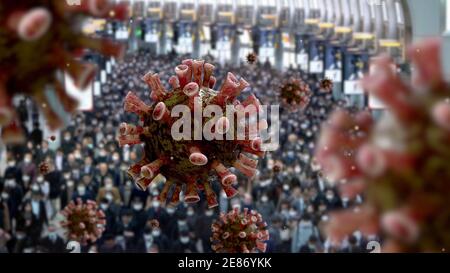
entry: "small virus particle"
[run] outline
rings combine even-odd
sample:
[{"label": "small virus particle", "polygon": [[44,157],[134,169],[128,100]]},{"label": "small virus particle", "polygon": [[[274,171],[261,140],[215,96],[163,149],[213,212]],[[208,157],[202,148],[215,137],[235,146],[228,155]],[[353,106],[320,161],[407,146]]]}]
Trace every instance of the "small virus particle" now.
[{"label": "small virus particle", "polygon": [[331,92],[333,89],[333,81],[327,78],[320,80],[320,86],[319,86],[322,91],[325,92]]},{"label": "small virus particle", "polygon": [[[252,109],[256,113],[260,111],[261,105],[258,99],[253,95],[241,102],[236,99],[239,94],[250,85],[242,78],[238,80],[232,73],[228,73],[227,77],[219,91],[213,90],[216,80],[213,74],[214,66],[201,60],[195,60],[188,59],[175,68],[176,76],[172,76],[169,80],[173,92],[167,92],[161,83],[159,76],[150,72],[142,78],[152,90],[150,97],[155,102],[152,106],[147,105],[131,92],[126,95],[124,108],[126,112],[132,112],[140,116],[143,125],[135,125],[124,123],[120,125],[118,142],[120,146],[145,143],[145,153],[142,160],[128,168],[128,175],[134,180],[137,187],[144,191],[152,182],[156,185],[164,179],[154,179],[160,174],[165,178],[165,184],[159,196],[161,202],[165,204],[171,191],[170,205],[176,205],[179,201],[180,192],[184,189],[184,202],[193,203],[200,201],[198,190],[204,190],[209,208],[217,206],[217,198],[210,184],[211,176],[217,175],[223,190],[229,198],[236,195],[237,191],[233,186],[237,181],[237,177],[228,168],[233,167],[251,179],[255,176],[258,160],[254,157],[263,157],[265,153],[262,149],[262,140],[259,136],[260,131],[267,128],[267,122],[264,118],[253,122],[238,113]],[[171,111],[182,106],[188,111],[186,117],[201,129],[209,126],[214,132],[215,136],[212,140],[208,140],[199,133],[199,139],[195,129],[185,137],[175,140],[172,134],[172,128],[175,122],[179,123],[180,119],[171,118]],[[215,114],[213,118],[195,118],[195,112],[202,112],[210,106],[222,109],[227,113]],[[238,140],[236,131],[238,127],[244,127],[242,131],[245,136]],[[234,126],[232,132],[230,124],[239,124],[243,126]],[[228,140],[228,133],[233,134],[232,140]],[[228,112],[230,108],[234,109],[231,117]]]},{"label": "small virus particle", "polygon": [[160,224],[158,220],[154,219],[153,218],[150,222],[151,227],[154,228],[159,228]]},{"label": "small virus particle", "polygon": [[50,139],[53,143],[56,139],[56,138],[54,135],[50,136],[49,140]]},{"label": "small virus particle", "polygon": [[47,162],[43,162],[39,164],[39,171],[41,175],[47,175],[49,173],[50,169],[50,167],[48,163]]},{"label": "small virus particle", "polygon": [[287,82],[280,86],[280,95],[283,106],[287,108],[290,112],[295,112],[304,110],[310,102],[310,98],[312,94],[309,87],[306,83],[299,79],[289,79]]},{"label": "small virus particle", "polygon": [[58,71],[65,71],[72,77],[76,86],[84,90],[95,77],[97,68],[93,64],[79,61],[85,49],[91,49],[109,56],[121,56],[124,51],[124,47],[111,41],[89,37],[83,34],[78,26],[82,19],[88,16],[101,17],[110,17],[110,10],[115,13],[114,19],[124,19],[127,14],[127,8],[125,4],[114,5],[106,0],[82,0],[79,5],[68,5],[69,1],[57,0],[21,0],[20,4],[15,1],[2,1],[0,12],[0,83],[0,127],[2,127],[2,138],[5,143],[19,143],[25,141],[18,118],[12,103],[14,97],[18,92],[31,97],[41,109],[46,119],[48,125],[52,130],[67,124],[71,113],[76,109],[78,102],[66,93],[64,85],[56,75]]},{"label": "small virus particle", "polygon": [[252,64],[256,63],[256,62],[258,58],[258,56],[254,53],[249,53],[248,55],[247,53],[246,60],[248,64]]},{"label": "small virus particle", "polygon": [[89,200],[85,202],[78,198],[76,202],[72,201],[60,212],[65,216],[65,220],[61,222],[61,226],[65,228],[69,239],[77,241],[84,245],[88,243],[94,243],[97,239],[101,237],[106,225],[105,215],[102,211],[98,209],[96,202]]},{"label": "small virus particle", "polygon": [[211,227],[212,229],[212,235],[210,239],[213,251],[220,253],[246,253],[265,252],[267,246],[265,241],[269,240],[269,232],[267,228],[267,223],[263,222],[262,215],[253,210],[249,211],[246,207],[242,213],[236,208],[226,214],[221,213],[219,219],[214,221]]},{"label": "small virus particle", "polygon": [[[329,123],[323,125],[316,156],[325,173],[330,180],[337,182],[348,180],[341,187],[342,194],[350,198],[363,194],[368,197],[358,211],[351,209],[336,214],[331,217],[327,232],[335,243],[356,230],[364,231],[369,234],[381,233],[384,237],[383,252],[440,252],[442,248],[449,249],[450,213],[450,174],[449,170],[450,154],[450,105],[445,102],[450,93],[450,85],[445,82],[440,59],[441,39],[430,39],[413,46],[408,54],[417,71],[411,85],[392,71],[390,58],[380,57],[374,60],[373,67],[378,73],[364,77],[362,86],[388,106],[380,121],[374,122],[369,112],[353,114],[340,110],[331,115]],[[343,155],[342,150],[353,150],[349,157]]]},{"label": "small virus particle", "polygon": [[276,161],[274,164],[274,165],[272,169],[274,173],[278,173],[283,169],[283,165],[281,161]]}]

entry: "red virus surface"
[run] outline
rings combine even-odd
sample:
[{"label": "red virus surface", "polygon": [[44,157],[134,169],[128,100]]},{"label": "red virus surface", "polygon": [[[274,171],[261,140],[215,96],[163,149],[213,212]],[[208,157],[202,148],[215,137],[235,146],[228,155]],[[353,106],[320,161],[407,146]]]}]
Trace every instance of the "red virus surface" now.
[{"label": "red virus surface", "polygon": [[43,162],[39,164],[39,171],[41,175],[45,175],[49,173],[50,169],[50,167],[48,163],[47,162]]},{"label": "red virus surface", "polygon": [[246,207],[242,213],[236,208],[226,214],[221,213],[219,219],[214,221],[212,225],[212,235],[210,239],[212,244],[212,248],[215,252],[222,253],[245,253],[266,252],[266,242],[269,238],[269,233],[267,229],[267,224],[263,220],[261,214],[260,214],[253,210],[249,211]]},{"label": "red virus surface", "polygon": [[96,74],[96,68],[93,64],[82,62],[79,58],[85,49],[92,49],[109,56],[120,56],[123,51],[123,47],[109,41],[85,36],[80,29],[80,23],[86,16],[124,18],[127,13],[126,5],[114,6],[107,0],[81,0],[79,5],[68,5],[70,1],[56,0],[22,0],[20,1],[2,1],[0,8],[0,127],[3,127],[1,136],[5,143],[19,143],[25,140],[12,103],[13,97],[19,92],[32,97],[44,114],[50,128],[55,129],[66,123],[70,113],[76,109],[78,102],[68,95],[56,72],[65,71],[73,78],[76,86],[83,89],[87,87]]},{"label": "red virus surface", "polygon": [[77,199],[76,202],[72,201],[67,205],[61,213],[66,217],[66,220],[62,221],[61,224],[66,230],[69,240],[75,240],[83,244],[94,243],[97,239],[101,237],[106,225],[105,215],[102,211],[98,209],[96,202],[89,200],[84,203],[81,199]]},{"label": "red virus surface", "polygon": [[154,219],[153,218],[150,222],[151,227],[154,228],[159,228],[160,226],[160,224],[158,220]]},{"label": "red virus surface", "polygon": [[287,82],[280,86],[280,97],[283,107],[287,108],[289,111],[294,112],[301,111],[305,109],[309,103],[312,93],[309,86],[301,80],[292,78],[287,81]]},{"label": "red virus surface", "polygon": [[226,114],[212,118],[200,118],[204,129],[209,124],[217,134],[224,136],[223,140],[214,139],[209,141],[204,138],[200,140],[174,140],[171,131],[171,126],[180,118],[171,118],[171,110],[178,105],[185,105],[190,107],[192,115],[188,117],[196,122],[200,122],[194,116],[193,109],[196,104],[202,109],[209,105],[216,105],[224,109],[228,106],[235,109],[234,117],[237,121],[233,124],[239,124],[242,120],[237,113],[251,104],[258,112],[261,107],[259,100],[252,94],[241,102],[236,99],[239,94],[250,85],[243,79],[238,79],[230,72],[219,91],[213,90],[216,80],[213,74],[214,66],[201,60],[186,60],[175,69],[176,75],[168,79],[173,91],[167,92],[161,83],[158,74],[147,73],[142,79],[149,85],[152,91],[150,96],[155,103],[150,106],[146,104],[130,91],[126,97],[124,108],[126,112],[132,112],[140,116],[143,125],[121,124],[120,128],[119,145],[145,143],[145,154],[141,161],[128,168],[128,175],[133,178],[136,184],[141,190],[145,190],[152,182],[157,183],[162,180],[154,178],[160,174],[164,176],[166,181],[159,197],[160,201],[165,203],[171,191],[170,205],[178,204],[180,191],[184,190],[184,202],[193,203],[200,200],[198,191],[203,190],[210,208],[218,205],[216,196],[210,185],[211,177],[217,176],[223,189],[230,199],[238,193],[232,186],[237,182],[237,177],[227,168],[232,166],[251,179],[255,174],[258,162],[255,157],[263,157],[262,142],[259,136],[259,130],[267,127],[267,121],[262,119],[252,127],[248,122],[245,126],[245,140],[226,140],[225,135],[231,130],[237,130],[238,126],[230,126],[230,121]]},{"label": "red virus surface", "polygon": [[416,74],[413,78],[413,84],[407,83],[394,73],[389,57],[380,57],[373,63],[374,73],[363,80],[363,87],[384,102],[388,109],[383,118],[375,123],[371,118],[370,113],[364,112],[353,115],[341,110],[333,114],[328,122],[323,127],[317,151],[317,158],[326,176],[333,181],[347,181],[342,187],[342,194],[351,198],[363,192],[366,199],[365,205],[356,210],[343,211],[331,218],[328,230],[331,237],[338,241],[357,229],[366,234],[381,234],[385,239],[384,252],[439,252],[450,247],[450,114],[450,87],[444,80],[439,54],[441,46],[441,40],[428,40],[411,47],[409,56],[416,68]]},{"label": "red virus surface", "polygon": [[49,140],[50,139],[53,143],[56,139],[56,138],[54,135],[50,136]]},{"label": "red virus surface", "polygon": [[254,53],[249,53],[248,55],[247,53],[246,60],[248,64],[252,64],[256,63],[257,59],[258,61],[258,56]]}]

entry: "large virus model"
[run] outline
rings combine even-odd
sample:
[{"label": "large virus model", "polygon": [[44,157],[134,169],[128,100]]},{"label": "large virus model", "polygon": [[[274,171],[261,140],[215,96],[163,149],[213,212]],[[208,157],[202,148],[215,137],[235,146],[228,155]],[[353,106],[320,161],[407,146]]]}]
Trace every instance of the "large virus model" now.
[{"label": "large virus model", "polygon": [[287,108],[291,112],[295,112],[304,110],[307,106],[309,104],[312,93],[309,86],[305,82],[300,79],[295,78],[291,78],[279,87],[280,97],[283,107]]},{"label": "large virus model", "polygon": [[221,213],[219,219],[214,221],[211,227],[212,229],[212,235],[210,239],[212,244],[212,248],[215,252],[224,253],[243,253],[266,252],[266,245],[265,241],[269,240],[269,233],[266,222],[263,221],[261,214],[260,214],[253,210],[249,211],[246,207],[242,213],[236,208],[226,214]]},{"label": "large virus model", "polygon": [[373,64],[373,74],[365,78],[362,83],[365,89],[384,102],[387,108],[385,116],[375,123],[368,112],[353,114],[340,110],[332,115],[329,121],[323,127],[317,151],[317,158],[326,176],[333,181],[347,181],[342,186],[342,194],[351,197],[364,192],[366,203],[359,208],[341,212],[331,218],[328,230],[331,237],[338,242],[356,229],[366,234],[382,234],[384,251],[389,252],[439,252],[450,247],[450,86],[445,82],[441,68],[440,56],[441,40],[426,40],[410,48],[409,55],[415,67],[412,86],[394,72],[389,57],[378,57]]},{"label": "large virus model", "polygon": [[81,199],[77,199],[76,202],[72,201],[60,212],[67,218],[61,222],[61,226],[65,228],[68,236],[68,239],[77,241],[82,244],[93,243],[99,238],[101,237],[106,225],[105,215],[102,211],[98,209],[96,202],[89,200],[84,203]]},{"label": "large virus model", "polygon": [[[233,167],[251,179],[255,174],[258,161],[254,157],[261,157],[265,154],[262,150],[262,140],[259,136],[260,129],[267,128],[267,122],[264,118],[249,123],[250,119],[244,118],[238,113],[250,108],[257,112],[261,110],[261,104],[255,96],[251,95],[241,102],[236,99],[239,94],[250,85],[243,79],[238,80],[233,74],[229,72],[219,91],[212,90],[216,80],[213,75],[214,65],[198,60],[186,60],[174,70],[177,76],[173,76],[168,80],[173,90],[168,93],[161,83],[158,75],[149,72],[142,78],[152,90],[150,97],[154,102],[151,106],[147,105],[131,92],[126,95],[124,108],[126,112],[132,112],[140,116],[143,125],[120,124],[119,145],[126,145],[145,144],[145,154],[141,161],[128,168],[128,175],[133,178],[136,184],[141,190],[145,190],[152,182],[156,183],[161,181],[160,174],[164,177],[166,181],[159,197],[161,202],[165,203],[171,191],[170,205],[178,204],[180,192],[184,189],[184,202],[193,203],[200,200],[198,190],[204,190],[209,208],[217,206],[217,199],[210,183],[211,177],[217,175],[223,189],[230,199],[238,193],[232,186],[237,182],[237,177],[227,167]],[[184,138],[180,140],[175,140],[171,133],[171,127],[181,120],[170,116],[173,108],[182,104],[188,108],[188,120],[194,120],[192,126],[198,125],[202,128],[211,128],[216,134],[224,136],[209,140],[201,136]],[[224,113],[214,114],[207,118],[201,116],[196,118],[195,104],[201,111],[212,105],[222,108]],[[238,128],[245,123],[243,130],[246,137],[236,138]],[[233,108],[234,112],[231,119],[226,108]],[[234,136],[232,141],[225,137],[230,131]]]},{"label": "large virus model", "polygon": [[122,19],[127,15],[127,9],[125,5],[113,5],[107,0],[82,0],[78,1],[50,0],[23,0],[19,1],[3,1],[0,5],[0,127],[2,127],[2,138],[5,143],[17,143],[24,140],[21,128],[12,103],[13,97],[19,93],[32,97],[44,114],[50,128],[54,129],[66,123],[70,113],[76,109],[77,101],[68,95],[60,78],[57,74],[58,71],[65,71],[73,78],[76,86],[82,89],[86,88],[96,74],[96,67],[92,64],[81,61],[80,57],[85,49],[95,50],[105,55],[118,56],[123,55],[123,47],[108,40],[99,39],[86,36],[82,33],[81,22],[88,16]]}]

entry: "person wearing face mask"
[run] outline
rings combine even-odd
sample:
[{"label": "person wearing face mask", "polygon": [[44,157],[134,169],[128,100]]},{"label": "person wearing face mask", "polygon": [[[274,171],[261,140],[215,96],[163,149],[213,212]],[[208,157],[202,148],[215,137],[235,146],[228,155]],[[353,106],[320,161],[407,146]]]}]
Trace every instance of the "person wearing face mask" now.
[{"label": "person wearing face mask", "polygon": [[4,193],[0,194],[0,229],[2,229],[6,231],[10,231],[11,229],[11,225],[8,206],[7,200],[8,198],[7,194],[2,194]]},{"label": "person wearing face mask", "polygon": [[196,235],[202,242],[203,250],[207,253],[211,253],[212,251],[210,241],[210,237],[212,233],[210,228],[216,216],[214,209],[204,209],[206,210],[202,213],[201,213],[197,220],[195,227]]},{"label": "person wearing face mask", "polygon": [[48,158],[51,159],[55,158],[55,152],[49,148],[49,143],[47,140],[43,140],[41,144],[41,149],[39,149],[36,155],[36,162],[41,162],[46,161],[44,160]]},{"label": "person wearing face mask", "polygon": [[49,192],[48,196],[52,209],[54,213],[60,211],[61,207],[61,202],[60,197],[62,193],[63,179],[62,173],[55,168],[55,165],[53,161],[49,161],[48,163],[51,171],[44,176],[45,181],[47,181],[49,185]]},{"label": "person wearing face mask", "polygon": [[106,233],[108,234],[103,235],[103,242],[101,243],[100,244],[98,248],[98,253],[121,253],[123,252],[123,248],[117,243],[115,238],[113,234],[112,234]]},{"label": "person wearing face mask", "polygon": [[88,200],[93,200],[94,198],[94,194],[88,189],[84,183],[81,182],[77,185],[76,190],[73,194],[72,199],[72,200],[76,200],[76,199],[80,198],[85,202]]},{"label": "person wearing face mask", "polygon": [[31,140],[34,145],[35,146],[39,145],[42,143],[43,137],[43,133],[41,129],[40,130],[40,126],[39,122],[34,122],[33,125],[33,129],[30,134],[29,136],[29,140]]},{"label": "person wearing face mask", "polygon": [[196,253],[197,251],[195,244],[191,239],[189,235],[189,231],[187,230],[183,230],[181,231],[180,232],[179,237],[173,245],[171,252],[176,253]]},{"label": "person wearing face mask", "polygon": [[6,176],[5,175],[3,190],[1,194],[3,200],[7,203],[9,210],[9,214],[11,218],[12,219],[16,217],[19,212],[19,209],[21,205],[23,197],[24,197],[24,191],[22,186],[17,183],[14,177]]},{"label": "person wearing face mask", "polygon": [[20,168],[22,173],[22,181],[24,185],[24,188],[27,188],[32,181],[33,183],[36,176],[36,166],[33,161],[33,158],[31,153],[25,153],[23,162],[20,164]]},{"label": "person wearing face mask", "polygon": [[119,205],[122,203],[120,193],[118,189],[118,188],[113,185],[113,182],[111,177],[107,177],[104,182],[104,186],[99,189],[98,191],[97,198],[96,197],[97,202],[104,198],[108,199],[109,201]]},{"label": "person wearing face mask", "polygon": [[301,253],[321,253],[321,249],[320,249],[318,240],[316,236],[312,235],[311,235],[307,243],[301,247],[300,248],[298,252]]},{"label": "person wearing face mask", "polygon": [[5,178],[7,177],[15,180],[17,183],[22,184],[22,172],[20,167],[15,158],[16,157],[10,156],[8,160],[7,161],[7,166],[4,172],[4,176]]},{"label": "person wearing face mask", "polygon": [[136,228],[136,233],[141,234],[147,220],[147,214],[145,210],[144,209],[144,202],[139,198],[134,198],[131,203],[132,218],[132,222],[133,224]]},{"label": "person wearing face mask", "polygon": [[73,144],[75,144],[72,138],[72,136],[70,132],[67,131],[63,133],[63,137],[61,141],[61,149],[65,155],[69,154],[73,152],[75,145]]},{"label": "person wearing face mask", "polygon": [[305,213],[300,220],[298,224],[296,224],[293,230],[291,250],[293,253],[297,253],[302,246],[308,243],[308,241],[312,235],[316,236],[316,238],[319,236],[317,227],[313,224],[310,214]]},{"label": "person wearing face mask", "polygon": [[327,209],[331,211],[334,210],[341,208],[342,208],[342,204],[340,198],[336,196],[336,195],[332,189],[328,189],[326,192],[325,197],[326,199]]},{"label": "person wearing face mask", "polygon": [[45,253],[63,253],[65,250],[65,245],[64,240],[60,237],[56,231],[56,227],[52,224],[48,227],[47,231],[47,235],[40,239],[39,246],[43,248]]}]

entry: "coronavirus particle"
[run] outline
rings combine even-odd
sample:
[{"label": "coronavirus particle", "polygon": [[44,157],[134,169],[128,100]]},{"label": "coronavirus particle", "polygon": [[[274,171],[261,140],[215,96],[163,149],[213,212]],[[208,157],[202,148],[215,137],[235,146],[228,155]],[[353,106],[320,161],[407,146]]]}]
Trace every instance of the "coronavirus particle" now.
[{"label": "coronavirus particle", "polygon": [[128,12],[125,5],[114,6],[106,0],[80,0],[78,4],[69,5],[74,1],[52,0],[23,0],[21,1],[2,1],[0,8],[0,125],[2,128],[2,138],[5,143],[18,142],[24,139],[21,128],[12,104],[13,97],[19,92],[32,97],[44,114],[50,128],[55,129],[66,123],[70,115],[76,108],[77,102],[65,92],[64,85],[56,72],[65,71],[72,77],[76,86],[82,89],[86,88],[96,74],[96,67],[92,64],[81,61],[81,57],[84,49],[92,49],[109,56],[119,56],[123,54],[123,47],[108,40],[99,39],[85,36],[81,30],[81,23],[86,16],[124,18]]},{"label": "coronavirus particle", "polygon": [[[217,199],[210,183],[216,175],[229,199],[238,193],[232,184],[237,183],[237,177],[228,168],[233,167],[248,177],[254,177],[258,162],[256,158],[264,156],[262,140],[259,136],[260,130],[267,127],[266,119],[250,120],[239,114],[251,108],[257,113],[262,108],[258,99],[253,94],[240,103],[236,98],[249,84],[242,78],[238,80],[233,74],[229,72],[219,91],[212,90],[216,80],[213,75],[214,65],[198,60],[186,60],[175,69],[176,75],[168,79],[173,91],[167,92],[161,83],[158,75],[149,72],[142,78],[152,90],[150,97],[154,102],[151,106],[147,105],[131,92],[126,96],[124,108],[126,112],[132,112],[140,116],[143,125],[120,124],[119,145],[145,144],[145,154],[141,161],[131,166],[128,170],[129,175],[141,190],[145,190],[154,180],[154,184],[165,180],[164,186],[160,193],[159,199],[164,204],[171,192],[170,205],[178,204],[180,191],[184,190],[184,202],[193,203],[200,200],[198,190],[204,190],[209,208],[217,206]],[[196,129],[179,139],[173,136],[172,131],[183,120],[175,118],[179,114],[192,123],[182,125],[188,128],[195,127],[200,128],[200,133]],[[209,140],[202,135],[202,129],[210,128],[216,137]],[[217,107],[224,112],[204,116],[209,106]],[[236,137],[240,124],[244,126],[241,138]],[[182,115],[174,110],[180,106],[184,106]],[[166,178],[161,180],[160,175]],[[230,141],[229,134],[233,136]]]},{"label": "coronavirus particle", "polygon": [[280,97],[283,107],[287,108],[289,111],[294,112],[301,111],[305,109],[309,103],[312,92],[310,91],[310,87],[306,83],[299,79],[292,78],[280,86]]},{"label": "coronavirus particle", "polygon": [[319,86],[321,91],[324,92],[331,92],[333,89],[333,85],[334,87],[333,81],[327,78],[321,80]]},{"label": "coronavirus particle", "polygon": [[252,64],[256,63],[256,62],[258,58],[258,56],[254,53],[253,52],[248,54],[247,53],[246,60],[248,64]]},{"label": "coronavirus particle", "polygon": [[226,214],[221,214],[218,220],[215,220],[212,225],[212,235],[210,239],[212,244],[212,248],[215,252],[222,253],[245,253],[266,252],[266,242],[269,238],[269,233],[267,229],[267,224],[263,220],[261,214],[260,214],[253,210],[249,211],[246,207],[242,213],[239,212],[238,208],[236,208]]},{"label": "coronavirus particle", "polygon": [[94,243],[97,239],[101,237],[106,225],[105,215],[102,211],[98,209],[96,202],[89,200],[84,203],[81,199],[77,199],[76,202],[72,201],[60,212],[65,216],[65,220],[61,222],[61,226],[66,229],[68,239],[77,241],[83,244]]},{"label": "coronavirus particle", "polygon": [[378,57],[373,64],[372,74],[362,81],[362,86],[384,103],[388,107],[384,116],[375,123],[368,112],[353,114],[341,110],[333,114],[328,122],[324,125],[317,151],[317,158],[329,180],[345,182],[342,186],[342,194],[351,198],[363,192],[367,202],[358,208],[336,214],[330,219],[329,234],[338,242],[346,235],[358,230],[366,234],[379,234],[385,238],[383,248],[385,252],[439,252],[450,247],[450,168],[450,86],[444,79],[439,55],[441,44],[441,40],[427,40],[413,46],[409,51],[409,56],[416,69],[412,85],[406,82],[396,74],[388,57]]}]

